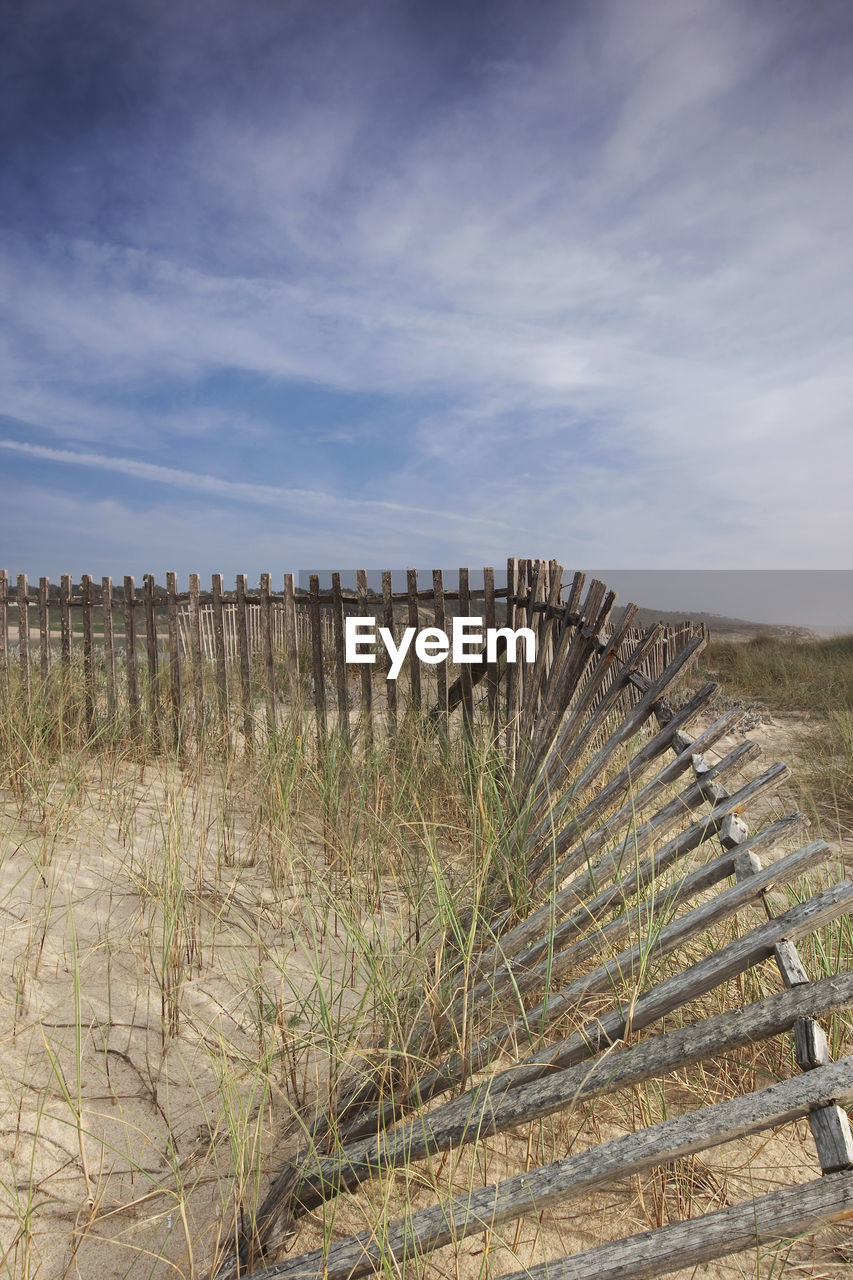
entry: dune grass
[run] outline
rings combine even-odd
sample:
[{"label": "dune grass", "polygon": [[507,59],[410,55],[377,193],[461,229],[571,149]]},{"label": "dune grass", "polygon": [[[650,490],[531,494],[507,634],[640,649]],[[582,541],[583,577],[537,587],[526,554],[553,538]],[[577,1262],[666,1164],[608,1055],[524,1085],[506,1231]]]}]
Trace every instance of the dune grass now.
[{"label": "dune grass", "polygon": [[[334,730],[321,740],[306,733],[296,706],[269,737],[260,732],[252,753],[212,715],[177,737],[133,724],[126,713],[88,719],[75,667],[25,691],[14,671],[0,710],[0,947],[10,979],[0,992],[0,1276],[15,1280],[83,1275],[201,1278],[252,1225],[273,1175],[289,1155],[326,1157],[340,1140],[329,1108],[365,1086],[400,1095],[424,1072],[454,1053],[462,1065],[456,1091],[470,1083],[470,1052],[477,1038],[523,1013],[512,983],[474,1011],[465,997],[482,977],[477,961],[498,900],[502,911],[527,911],[529,889],[506,831],[526,827],[487,722],[478,720],[473,737],[438,735],[418,716],[402,717],[398,735],[351,749]],[[380,1177],[352,1195],[331,1199],[297,1225],[297,1252],[365,1226],[379,1237],[399,1215],[528,1165],[663,1118],[673,1107],[699,1106],[791,1070],[790,1051],[776,1045],[584,1108]],[[582,1212],[537,1218],[450,1248],[436,1265],[471,1280],[573,1248],[613,1225],[598,1205]],[[619,1201],[621,1214],[642,1227],[714,1205],[725,1187],[762,1179],[762,1147],[757,1143],[728,1166],[691,1161],[644,1178]],[[671,917],[654,905],[666,877],[642,888],[646,913],[627,943],[639,946],[638,964],[600,998],[630,1003],[635,993],[683,964],[683,957],[656,958],[649,945]],[[813,977],[852,963],[849,921],[819,934],[808,954]],[[706,999],[699,1014],[776,989],[779,980],[762,968]],[[740,927],[731,921],[695,943],[696,955],[723,944]],[[831,1031],[836,1054],[851,1042],[848,1021],[837,1018]],[[573,1027],[525,1028],[530,1044]],[[548,956],[537,996],[546,1004],[551,984]],[[789,889],[794,898],[809,897],[817,885],[805,880]],[[640,812],[622,839],[627,866]],[[405,1270],[408,1276],[438,1274],[423,1259]]]},{"label": "dune grass", "polygon": [[702,655],[699,675],[705,679],[710,672],[723,683],[726,696],[755,702],[772,714],[808,717],[810,724],[797,743],[797,764],[804,804],[815,819],[844,835],[853,830],[853,635],[811,642],[760,636],[746,643],[712,642]]}]

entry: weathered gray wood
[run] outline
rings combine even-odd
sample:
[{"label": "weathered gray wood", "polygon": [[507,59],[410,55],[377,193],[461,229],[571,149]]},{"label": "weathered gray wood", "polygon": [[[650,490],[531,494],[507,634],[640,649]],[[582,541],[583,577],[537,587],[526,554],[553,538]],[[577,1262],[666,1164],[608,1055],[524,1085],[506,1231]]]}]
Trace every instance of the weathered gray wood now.
[{"label": "weathered gray wood", "polygon": [[158,712],[159,693],[158,688],[158,649],[155,606],[155,582],[153,574],[145,574],[144,579],[144,606],[146,630],[146,641],[148,676],[148,699],[151,730],[156,739],[159,735]]},{"label": "weathered gray wood", "polygon": [[347,670],[345,656],[344,613],[339,572],[332,572],[333,617],[336,664],[336,684],[338,715],[337,719],[338,727],[347,746],[350,745],[349,700]]},{"label": "weathered gray wood", "polygon": [[[822,895],[767,923],[764,934],[758,929],[718,952],[640,996],[632,1005],[629,1023],[619,1010],[609,1012],[563,1042],[533,1055],[517,1078],[532,1078],[543,1069],[573,1064],[624,1037],[627,1028],[637,1030],[772,954],[774,944],[783,937],[802,936],[841,914],[853,896],[853,886],[845,880]],[[616,885],[584,904],[553,933],[560,946],[572,935],[565,925],[572,924],[575,934],[586,933],[607,906],[638,894],[639,888],[719,827],[723,815],[717,810],[708,819],[679,835]],[[402,1109],[422,1104],[456,1084],[462,1074],[484,1069],[508,1040],[502,1031],[485,1035],[470,1047],[464,1060],[456,1051],[397,1096],[395,1105]],[[541,1035],[557,1016],[553,1000],[539,1023],[524,1019],[519,1044]],[[754,798],[772,784],[773,778],[785,766],[774,766],[762,780],[748,784],[741,790]],[[382,1126],[373,1112],[364,1116],[365,1133]],[[730,799],[740,805],[738,792]],[[387,1106],[379,1114],[390,1113]]]},{"label": "weathered gray wood", "polygon": [[[853,1168],[853,1136],[847,1114],[834,1102],[823,1109],[812,1113],[808,1119],[823,1174]],[[822,1029],[811,1019],[810,1023],[802,1021],[795,1026],[795,1050],[799,1067],[806,1072],[816,1069],[815,1062],[825,1061],[829,1056],[826,1038]],[[808,979],[792,938],[788,937],[774,947],[774,958],[787,987],[799,985]],[[740,883],[756,884],[765,873],[754,854],[741,854],[735,861],[735,871]]]},{"label": "weathered gray wood", "polygon": [[[411,645],[406,661],[409,669],[410,698],[412,708],[416,713],[420,713],[422,704],[420,663],[415,654],[414,644]],[[408,626],[419,629],[418,583],[417,569],[409,568],[406,573],[407,581],[407,604]]]},{"label": "weathered gray wood", "polygon": [[284,624],[287,662],[293,688],[296,689],[299,666],[298,643],[294,578],[292,573],[285,573],[284,578]]},{"label": "weathered gray wood", "polygon": [[192,572],[189,576],[189,616],[190,648],[192,667],[195,724],[197,734],[202,734],[204,719],[204,678],[201,635],[200,579],[198,574]]},{"label": "weathered gray wood", "polygon": [[[434,1156],[599,1097],[783,1033],[804,1016],[834,1012],[853,1005],[853,972],[847,972],[762,999],[742,1008],[693,1023],[624,1048],[617,1047],[590,1063],[591,1051],[579,1055],[577,1063],[548,1069],[528,1062],[503,1071],[448,1102],[380,1134],[364,1122],[351,1143],[313,1167],[307,1165],[296,1177],[289,1166],[272,1187],[258,1218],[269,1218],[287,1193],[296,1196],[302,1209],[309,1209],[343,1189],[351,1189],[382,1170]],[[389,1122],[395,1117],[390,1104],[383,1111]]]},{"label": "weathered gray wood", "polygon": [[[536,772],[542,770],[534,793],[540,801],[553,786],[556,779],[569,773],[594,735],[599,732],[622,696],[634,664],[642,661],[656,642],[658,629],[651,628],[626,660],[620,664],[618,650],[637,610],[635,605],[628,605],[610,639],[601,645],[598,628],[580,628],[577,634],[582,644],[581,654],[588,652],[582,663],[588,676],[557,738],[543,763],[548,744],[544,739],[531,763],[527,781],[533,786]],[[611,685],[603,692],[603,685],[609,676]],[[571,693],[578,688],[579,677]],[[600,647],[598,657],[593,656]]]},{"label": "weathered gray wood", "polygon": [[93,602],[92,579],[89,574],[83,574],[81,580],[84,668],[85,696],[85,711],[87,730],[91,735],[94,728],[96,698],[94,660],[93,627]]},{"label": "weathered gray wood", "polygon": [[544,613],[538,615],[536,656],[533,666],[527,674],[527,687],[520,731],[521,739],[526,742],[531,738],[546,676],[552,668],[553,654],[551,642],[555,618],[555,611],[560,604],[562,588],[562,566],[553,561],[546,569],[540,562],[536,580],[540,590],[544,590],[544,584],[547,580],[546,608]]},{"label": "weathered gray wood", "polygon": [[567,793],[565,808],[574,802],[574,797],[583,795],[603,771],[615,751],[632,737],[653,712],[656,704],[679,680],[686,665],[697,656],[704,644],[702,635],[696,635],[670,662],[658,680],[651,684],[640,700],[635,704],[589,763],[573,781]]},{"label": "weathered gray wood", "polygon": [[276,704],[273,635],[271,579],[270,573],[262,573],[260,577],[261,615],[264,679],[264,687],[268,733],[272,737],[276,734]]},{"label": "weathered gray wood", "polygon": [[[494,578],[494,567],[488,566],[483,569],[484,577],[484,624],[487,631],[495,629],[497,625],[496,618],[496,608]],[[493,735],[496,731],[497,725],[498,703],[498,663],[489,664],[487,675],[487,703],[489,718]],[[444,664],[439,664],[439,670],[444,671]]]},{"label": "weathered gray wood", "polygon": [[842,1173],[765,1195],[747,1203],[637,1235],[612,1244],[505,1276],[502,1280],[656,1280],[659,1276],[783,1239],[811,1233],[832,1222],[848,1218],[853,1210],[853,1174]]},{"label": "weathered gray wood", "polygon": [[244,738],[247,751],[252,751],[254,742],[254,726],[252,709],[251,668],[248,626],[247,581],[245,574],[238,574],[236,578],[237,622],[237,631]]},{"label": "weathered gray wood", "polygon": [[[527,1027],[554,1020],[575,1008],[589,995],[615,989],[638,981],[651,957],[663,958],[723,920],[729,918],[773,886],[787,884],[828,858],[831,849],[823,840],[817,840],[772,863],[753,876],[742,879],[684,915],[661,927],[656,906],[649,907],[642,915],[642,922],[649,933],[636,944],[556,992],[552,991],[546,999],[500,1032],[491,1031],[490,1038],[493,1043],[517,1042],[524,1037]],[[517,988],[520,994],[544,982],[548,977],[557,981],[570,967],[562,956],[555,956],[526,974],[518,973]]]},{"label": "weathered gray wood", "polygon": [[19,643],[19,665],[26,698],[30,698],[29,624],[28,593],[27,574],[18,574],[17,580],[18,631]]},{"label": "weathered gray wood", "polygon": [[387,1265],[389,1260],[408,1260],[530,1213],[538,1213],[569,1198],[588,1195],[614,1181],[800,1119],[829,1098],[853,1102],[853,1057],[842,1062],[711,1107],[688,1113],[492,1185],[482,1187],[389,1224],[380,1241],[373,1232],[365,1232],[254,1273],[258,1279],[296,1280],[301,1277],[321,1277],[325,1280],[354,1280]]},{"label": "weathered gray wood", "polygon": [[66,574],[61,575],[60,598],[61,637],[60,644],[61,659],[66,668],[70,666],[71,656],[71,642],[72,630],[70,604],[72,589],[71,575]]},{"label": "weathered gray wood", "polygon": [[[663,726],[632,758],[628,765],[594,795],[579,812],[572,814],[561,832],[567,848],[572,841],[577,840],[612,806],[618,803],[622,797],[637,787],[644,774],[655,761],[673,746],[682,726],[690,722],[711,700],[719,689],[718,685],[712,682],[703,686],[669,723]],[[733,724],[740,714],[740,710],[729,713],[730,719],[724,722]],[[677,772],[690,766],[686,757]],[[677,753],[683,755],[686,747]],[[688,748],[692,743],[692,739],[688,739]]]},{"label": "weathered gray wood", "polygon": [[[548,974],[552,981],[607,952],[625,936],[643,936],[658,921],[666,919],[675,907],[705,892],[733,874],[735,857],[729,849],[722,854],[684,876],[669,887],[657,890],[652,901],[621,912],[606,924],[600,925],[590,934],[560,949],[556,946],[551,930],[528,949],[499,962],[500,949],[493,949],[488,953],[491,963],[499,966],[490,973],[480,961],[478,969],[488,975],[469,992],[471,1002],[498,995],[510,985],[519,996]],[[758,833],[749,843],[754,849],[770,847],[806,823],[805,815],[795,812]],[[549,959],[540,963],[542,955],[548,955]],[[451,1007],[448,1016],[453,1017],[455,1007]]]},{"label": "weathered gray wood", "polygon": [[221,574],[215,572],[211,579],[211,597],[213,621],[214,653],[216,686],[219,712],[224,731],[228,733],[228,699],[226,654],[224,632],[223,593],[223,579]]},{"label": "weathered gray wood", "polygon": [[0,678],[3,682],[4,687],[8,687],[9,665],[8,618],[8,601],[9,595],[8,570],[0,570]]},{"label": "weathered gray wood", "polygon": [[323,740],[327,733],[327,722],[325,688],[325,678],[323,660],[322,625],[319,598],[319,576],[312,573],[309,577],[309,601],[312,647],[312,663],[315,709],[319,734]]},{"label": "weathered gray wood", "polygon": [[128,705],[131,733],[136,736],[139,730],[139,704],[138,661],[136,647],[135,587],[133,577],[127,574],[124,578],[124,620],[125,642],[125,660],[127,681]]},{"label": "weathered gray wood", "polygon": [[[372,664],[362,664],[360,668],[361,678],[361,725],[366,745],[370,746],[373,740],[372,679]],[[364,617],[370,616],[368,599],[366,570],[359,568],[356,572],[358,610],[359,616]]]},{"label": "weathered gray wood", "polygon": [[[521,686],[519,680],[519,664],[508,662],[506,669],[506,719],[505,750],[509,768],[513,771],[519,737],[519,720],[521,704]],[[518,558],[509,558],[507,562],[507,627],[513,630],[517,629],[519,610],[515,600],[520,586],[521,562]]]},{"label": "weathered gray wood", "polygon": [[[446,619],[445,602],[442,570],[436,569],[432,571],[433,589],[434,619],[435,627],[446,632]],[[436,710],[438,714],[446,720],[449,708],[448,701],[447,667],[445,661],[437,665],[437,693]]]},{"label": "weathered gray wood", "polygon": [[50,668],[50,613],[49,580],[46,576],[41,576],[39,583],[38,608],[40,639],[40,673],[43,681],[47,679]]},{"label": "weathered gray wood", "polygon": [[107,699],[108,711],[111,719],[115,716],[117,701],[115,645],[113,619],[112,578],[105,575],[102,579],[102,603],[104,652],[106,672]]},{"label": "weathered gray wood", "polygon": [[570,1065],[647,1026],[772,955],[775,944],[784,938],[794,942],[849,911],[853,903],[853,881],[843,880],[805,902],[766,922],[638,997],[626,1015],[616,1009],[554,1047],[550,1044],[532,1056],[530,1066]]},{"label": "weathered gray wood", "polygon": [[[388,678],[392,662],[390,653],[385,650],[384,667],[386,675],[386,695],[388,723],[392,733],[396,732],[398,702],[396,681]],[[394,621],[392,579],[391,571],[385,570],[382,574],[383,626],[395,636]],[[436,617],[439,609],[438,595],[436,595]],[[444,604],[442,593],[441,600],[441,609],[443,617]],[[446,697],[446,673],[443,678]]]},{"label": "weathered gray wood", "polygon": [[[726,816],[738,805],[746,805],[777,786],[788,774],[788,767],[779,763],[748,783],[726,802],[673,838],[633,872],[596,892],[596,887],[618,872],[626,858],[630,861],[651,847],[653,842],[678,822],[684,813],[702,806],[702,794],[695,782],[633,832],[629,848],[622,842],[596,862],[592,863],[566,884],[562,866],[556,883],[563,885],[548,901],[500,938],[500,951],[507,957],[533,944],[546,928],[551,927],[554,945],[562,945],[576,929],[576,919],[589,929],[610,906],[623,900],[622,895],[633,896],[663,870],[716,833]],[[721,777],[759,751],[754,743],[742,743],[715,767]],[[562,920],[568,911],[575,911],[575,915]],[[549,925],[552,919],[562,923]]]},{"label": "weathered gray wood", "polygon": [[182,687],[180,641],[177,612],[177,580],[175,571],[167,571],[166,576],[167,600],[167,616],[169,655],[170,689],[173,740],[176,748],[182,746]]},{"label": "weathered gray wood", "polygon": [[[470,664],[463,663],[461,667],[460,676],[462,699],[463,726],[470,735],[473,725],[473,700],[471,670]],[[458,571],[459,593],[459,611],[460,617],[471,617],[471,607],[469,573],[468,569],[460,567]]]}]

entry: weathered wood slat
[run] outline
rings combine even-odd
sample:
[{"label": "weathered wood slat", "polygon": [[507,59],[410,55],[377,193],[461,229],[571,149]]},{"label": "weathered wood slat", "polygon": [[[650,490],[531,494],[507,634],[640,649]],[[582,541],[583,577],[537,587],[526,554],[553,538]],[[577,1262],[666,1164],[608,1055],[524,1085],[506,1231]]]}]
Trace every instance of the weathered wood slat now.
[{"label": "weathered wood slat", "polygon": [[198,574],[192,572],[189,576],[190,616],[190,652],[192,667],[193,689],[193,698],[196,732],[201,735],[204,719],[204,676],[202,650],[200,599],[200,579]]},{"label": "weathered wood slat", "polygon": [[[422,701],[421,692],[420,665],[415,656],[413,645],[406,659],[408,667],[411,706],[416,713],[420,713]],[[407,571],[407,586],[408,626],[418,629],[419,625],[417,570],[410,567]]]},{"label": "weathered wood slat", "polygon": [[336,665],[337,725],[346,745],[350,747],[349,697],[347,671],[345,656],[344,613],[339,572],[332,572],[332,581],[334,637]]},{"label": "weathered wood slat", "polygon": [[148,693],[149,715],[152,731],[155,741],[159,737],[158,714],[158,647],[156,627],[155,600],[155,582],[153,574],[145,574],[144,579],[144,604],[146,631],[146,644],[148,675]]},{"label": "weathered wood slat", "polygon": [[312,665],[315,709],[319,734],[324,738],[327,732],[327,726],[321,616],[319,598],[319,576],[313,573],[309,578],[309,600],[312,647]]},{"label": "weathered wood slat", "polygon": [[[848,1116],[834,1100],[832,1104],[810,1114],[809,1121],[822,1171],[826,1174],[853,1168],[853,1137]],[[813,1019],[800,1021],[795,1029],[795,1050],[798,1064],[802,1070],[813,1071],[817,1063],[827,1062],[829,1056],[826,1038],[821,1029]],[[808,980],[796,949],[791,939],[785,939],[774,947],[774,957],[786,986],[800,985]],[[747,885],[757,884],[765,872],[753,850],[748,855],[740,854],[735,861],[736,874],[740,883]]]},{"label": "weathered wood slat", "polygon": [[[365,744],[369,746],[373,740],[372,664],[364,664],[360,666],[361,680],[361,723]],[[356,570],[358,613],[360,617],[370,617],[370,608],[368,598],[366,569]]]},{"label": "weathered wood slat", "polygon": [[582,1153],[475,1190],[390,1224],[379,1239],[369,1231],[256,1272],[257,1280],[355,1280],[395,1261],[408,1260],[485,1230],[492,1230],[527,1213],[538,1213],[571,1197],[586,1196],[614,1181],[799,1119],[830,1099],[853,1102],[853,1058],[746,1095],[674,1118],[594,1147]]},{"label": "weathered wood slat", "polygon": [[[43,575],[39,581],[38,609],[40,638],[40,670],[42,681],[47,679],[51,663],[50,640],[50,612],[49,579]],[[115,675],[113,666],[113,681]]]},{"label": "weathered wood slat", "polygon": [[177,749],[182,744],[182,691],[181,650],[177,614],[177,574],[173,571],[167,571],[166,576],[167,604],[167,618],[169,653],[170,695],[172,718],[172,732],[174,745]]},{"label": "weathered wood slat", "polygon": [[[489,975],[472,989],[469,997],[472,1002],[498,995],[510,985],[520,996],[547,971],[553,979],[605,953],[626,936],[640,935],[677,906],[708,890],[733,874],[737,854],[730,848],[707,863],[682,877],[670,887],[657,890],[652,901],[621,912],[605,924],[597,926],[585,937],[558,949],[550,932],[544,940],[540,939],[531,947],[503,961],[498,950],[491,950],[489,957],[496,968],[490,973],[480,961],[477,968]],[[807,823],[805,815],[794,813],[762,830],[741,848],[757,849],[772,846]],[[541,961],[542,954],[552,953],[546,963]],[[451,1007],[448,1016],[453,1018],[455,1009]]]},{"label": "weathered wood slat", "polygon": [[18,634],[19,642],[19,665],[26,698],[29,700],[30,694],[29,628],[28,593],[27,574],[19,574],[17,578]]},{"label": "weathered wood slat", "polygon": [[246,574],[237,574],[236,579],[237,613],[237,629],[241,698],[243,714],[243,733],[247,751],[252,751],[254,740],[254,727],[252,709],[251,666],[248,627]]},{"label": "weathered wood slat", "polygon": [[781,1240],[813,1232],[827,1224],[849,1218],[853,1210],[853,1174],[843,1173],[767,1194],[752,1201],[638,1235],[576,1255],[507,1275],[502,1280],[653,1280],[662,1275]]},{"label": "weathered wood slat", "polygon": [[71,658],[71,644],[72,628],[70,606],[72,587],[71,576],[67,574],[61,575],[60,598],[61,639],[60,643],[61,659],[66,668],[70,666]]},{"label": "weathered wood slat", "polygon": [[212,574],[211,590],[213,621],[214,653],[217,695],[220,719],[225,733],[228,734],[228,691],[223,609],[223,581],[221,573]]},{"label": "weathered wood slat", "polygon": [[112,581],[111,577],[103,576],[101,585],[102,597],[103,631],[107,694],[107,706],[110,717],[115,715],[117,703],[116,666],[113,615],[113,604]]},{"label": "weathered wood slat", "polygon": [[351,1189],[383,1170],[423,1159],[587,1101],[790,1030],[801,1016],[828,1014],[853,1005],[853,972],[847,972],[763,999],[742,1008],[693,1023],[625,1048],[617,1046],[593,1062],[588,1061],[605,1043],[582,1043],[571,1062],[546,1065],[534,1060],[509,1068],[439,1107],[377,1134],[376,1123],[334,1155],[298,1168],[288,1166],[270,1190],[258,1218],[269,1223],[273,1214],[280,1211],[283,1196],[293,1196],[302,1212],[346,1189]]},{"label": "weathered wood slat", "polygon": [[[445,602],[442,569],[433,570],[434,621],[436,628],[446,632],[446,621]],[[446,663],[439,663],[437,669],[437,694],[436,709],[439,715],[446,718],[448,711],[448,692]]]},{"label": "weathered wood slat", "polygon": [[274,658],[271,577],[269,573],[262,573],[260,577],[262,643],[264,680],[264,692],[268,733],[271,738],[275,736],[276,728],[276,700]]},{"label": "weathered wood slat", "polygon": [[83,574],[81,580],[84,668],[85,694],[85,712],[87,731],[90,735],[94,729],[96,698],[94,663],[93,620],[93,603],[92,580],[90,574]]},{"label": "weathered wood slat", "polygon": [[134,736],[138,736],[140,728],[139,718],[140,712],[139,700],[138,661],[136,642],[135,586],[133,577],[127,574],[124,578],[124,620],[125,642],[125,659],[127,682],[128,708],[131,732]]},{"label": "weathered wood slat", "polygon": [[[494,568],[489,566],[484,568],[484,622],[487,632],[496,628],[496,610],[494,576]],[[493,737],[497,724],[498,690],[499,685],[497,668],[496,664],[490,664],[487,674],[487,703],[491,730]],[[439,664],[439,672],[444,672],[445,684],[445,704],[446,702],[446,672],[443,664]],[[439,705],[442,705],[441,696],[439,696]]]},{"label": "weathered wood slat", "polygon": [[[647,850],[655,840],[674,825],[682,813],[700,807],[704,800],[699,784],[693,783],[633,833],[629,849],[624,842],[582,871],[575,879],[563,884],[549,900],[500,938],[499,950],[505,956],[510,956],[534,944],[546,928],[552,927],[555,945],[564,943],[578,927],[586,931],[613,904],[634,896],[640,888],[667,867],[716,833],[729,813],[751,802],[776,786],[789,772],[786,765],[775,764],[757,779],[752,779],[731,798],[685,829],[657,851],[655,855],[626,876],[596,891],[596,886],[617,873],[623,862]],[[715,767],[716,777],[735,769],[759,750],[754,743],[743,743]],[[552,918],[559,922],[551,925]]]},{"label": "weathered wood slat", "polygon": [[[464,662],[461,668],[460,679],[462,695],[462,704],[463,724],[466,730],[470,734],[473,727],[473,692],[471,666]],[[465,617],[471,616],[470,590],[468,568],[460,568],[458,572],[459,592],[460,616]]]},{"label": "weathered wood slat", "polygon": [[[392,663],[390,652],[386,650],[384,664],[386,676],[386,696],[388,720],[392,733],[396,731],[398,703],[397,692],[397,682],[388,678]],[[392,581],[392,573],[386,569],[382,574],[383,625],[395,638]],[[444,618],[444,604],[441,592],[441,576],[439,571],[438,586],[434,581],[436,618],[440,613]],[[446,674],[444,674],[444,686],[446,698]],[[439,690],[443,687],[439,678]]]}]

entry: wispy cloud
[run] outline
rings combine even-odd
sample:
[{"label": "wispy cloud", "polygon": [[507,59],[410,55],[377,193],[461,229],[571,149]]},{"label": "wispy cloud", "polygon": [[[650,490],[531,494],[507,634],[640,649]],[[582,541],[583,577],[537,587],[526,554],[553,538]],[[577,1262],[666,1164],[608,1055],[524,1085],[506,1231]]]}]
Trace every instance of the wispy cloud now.
[{"label": "wispy cloud", "polygon": [[[137,105],[79,109],[65,155],[44,141],[32,184],[41,204],[10,224],[0,257],[6,457],[113,471],[138,504],[156,483],[213,499],[293,509],[319,544],[346,512],[378,563],[390,542],[424,552],[452,533],[462,548],[532,551],[639,564],[845,566],[853,540],[846,480],[853,462],[849,429],[853,163],[847,141],[853,89],[847,70],[853,24],[843,5],[749,4],[735,0],[609,1],[595,6],[497,5],[491,25],[448,11],[432,27],[416,5],[330,6],[324,23],[309,6],[214,4],[200,33],[197,6],[185,0],[170,18],[146,19],[125,71]],[[22,210],[28,186],[9,178],[7,208]],[[99,40],[123,48],[107,14]],[[210,539],[222,533],[210,505]]]}]

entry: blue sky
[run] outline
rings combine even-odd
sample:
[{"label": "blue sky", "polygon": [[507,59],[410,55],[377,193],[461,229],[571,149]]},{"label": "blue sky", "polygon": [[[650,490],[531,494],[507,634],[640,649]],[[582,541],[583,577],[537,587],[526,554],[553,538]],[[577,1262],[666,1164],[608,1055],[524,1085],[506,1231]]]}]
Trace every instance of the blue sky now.
[{"label": "blue sky", "polygon": [[853,8],[844,0],[527,0],[511,3],[240,0],[32,0],[2,8],[0,275],[2,345],[0,562],[13,572],[59,573],[272,572],[309,565],[500,564],[508,554],[555,556],[571,567],[604,562],[639,569],[843,569],[852,566],[853,253]]}]

